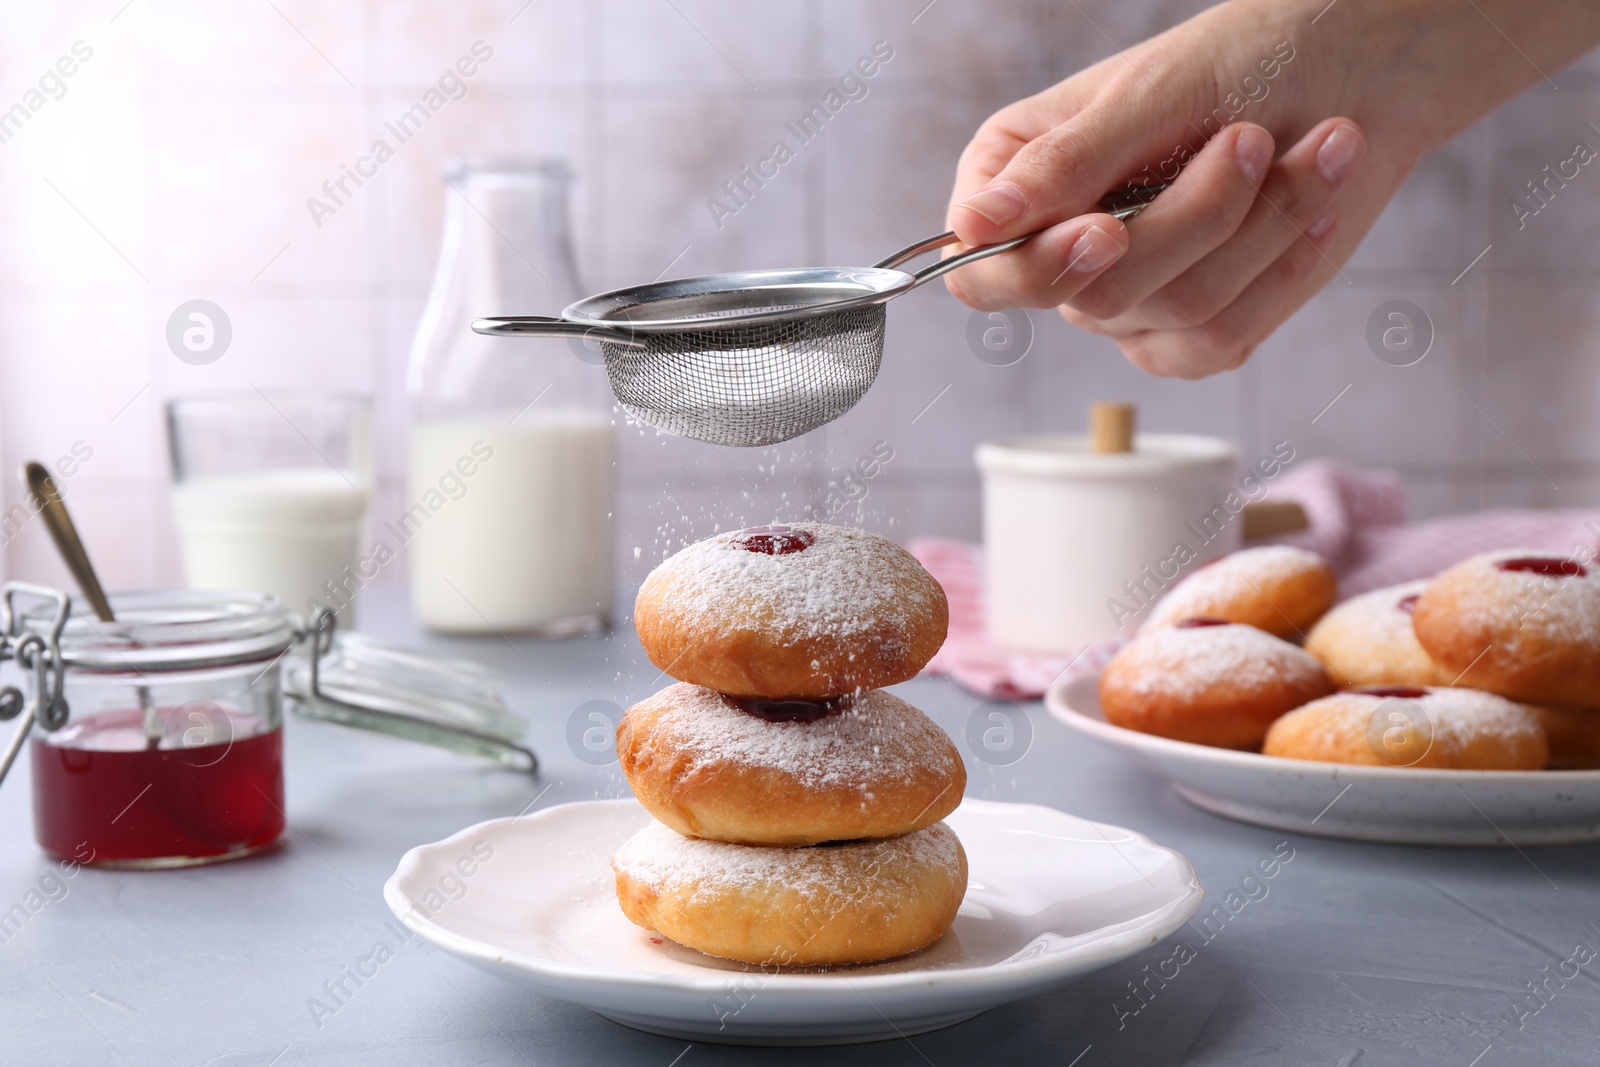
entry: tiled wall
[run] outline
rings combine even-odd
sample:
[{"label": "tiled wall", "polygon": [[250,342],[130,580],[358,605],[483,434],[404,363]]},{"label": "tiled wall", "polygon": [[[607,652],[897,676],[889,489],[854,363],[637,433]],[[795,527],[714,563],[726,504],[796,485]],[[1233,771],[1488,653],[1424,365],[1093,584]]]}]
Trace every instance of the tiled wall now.
[{"label": "tiled wall", "polygon": [[[1023,0],[783,0],[497,0],[220,4],[189,0],[99,0],[8,7],[0,17],[0,108],[10,104],[79,40],[94,53],[0,150],[0,438],[7,468],[87,442],[95,454],[67,484],[74,508],[114,588],[179,580],[166,494],[162,401],[173,394],[243,387],[356,386],[377,395],[381,435],[379,517],[399,511],[403,499],[404,361],[435,262],[443,204],[442,163],[457,151],[515,151],[566,156],[579,174],[574,223],[583,284],[594,290],[679,273],[805,263],[868,263],[941,227],[953,164],[972,129],[992,110],[1189,15],[1199,3]],[[1137,399],[1145,427],[1233,436],[1255,451],[1286,438],[1302,453],[1398,467],[1420,515],[1488,506],[1600,504],[1600,297],[1600,173],[1587,170],[1519,233],[1506,200],[1579,137],[1600,144],[1600,67],[1592,57],[1472,128],[1416,171],[1348,267],[1240,371],[1197,383],[1150,380],[1128,367],[1111,345],[1036,311],[1034,349],[1019,364],[995,368],[976,359],[964,339],[969,313],[935,285],[895,303],[880,382],[851,416],[789,447],[742,453],[622,430],[621,558],[628,587],[652,557],[716,526],[791,514],[826,500],[827,484],[883,439],[896,455],[851,517],[896,535],[977,535],[976,442],[1025,430],[1076,428],[1094,398]],[[494,49],[462,99],[450,103],[335,215],[315,225],[304,203],[479,39]],[[718,226],[705,203],[881,39],[895,57],[747,206]],[[1370,312],[1394,297],[1423,305],[1438,329],[1432,352],[1418,365],[1397,369],[1375,360],[1363,339]],[[163,326],[176,305],[199,296],[220,303],[234,323],[232,348],[211,366],[187,366],[166,349]],[[11,576],[60,578],[43,533],[31,525],[6,546]]]}]

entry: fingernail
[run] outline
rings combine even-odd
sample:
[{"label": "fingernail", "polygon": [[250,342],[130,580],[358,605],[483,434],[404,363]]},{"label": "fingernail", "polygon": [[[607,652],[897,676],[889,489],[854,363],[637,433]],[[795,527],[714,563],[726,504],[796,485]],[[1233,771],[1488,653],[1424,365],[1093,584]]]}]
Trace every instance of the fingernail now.
[{"label": "fingernail", "polygon": [[1364,154],[1366,148],[1364,140],[1355,128],[1346,124],[1339,124],[1327,137],[1317,152],[1317,167],[1324,179],[1331,184],[1341,183],[1348,177]]},{"label": "fingernail", "polygon": [[1002,226],[1020,217],[1026,209],[1027,203],[1019,187],[1009,182],[1001,182],[989,186],[961,202],[960,206],[978,214],[997,226]]},{"label": "fingernail", "polygon": [[1107,266],[1123,254],[1125,247],[1099,226],[1092,226],[1075,241],[1069,250],[1066,270],[1081,273],[1092,273]]},{"label": "fingernail", "polygon": [[1259,186],[1271,162],[1273,143],[1271,136],[1264,129],[1254,126],[1245,126],[1236,138],[1234,151],[1237,161],[1250,184]]},{"label": "fingernail", "polygon": [[1336,209],[1330,208],[1308,225],[1304,232],[1307,237],[1314,239],[1322,238],[1332,227],[1337,217]]}]

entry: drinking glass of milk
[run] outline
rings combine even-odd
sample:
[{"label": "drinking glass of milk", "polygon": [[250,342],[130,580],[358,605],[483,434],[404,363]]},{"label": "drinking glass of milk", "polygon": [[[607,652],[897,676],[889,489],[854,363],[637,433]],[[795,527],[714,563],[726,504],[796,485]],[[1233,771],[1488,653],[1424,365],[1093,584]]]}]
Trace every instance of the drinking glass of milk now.
[{"label": "drinking glass of milk", "polygon": [[567,223],[568,168],[558,161],[507,157],[460,157],[448,166],[443,241],[437,273],[411,352],[409,378],[412,412],[408,495],[404,512],[382,523],[409,558],[413,608],[420,621],[434,630],[463,633],[525,632],[553,636],[602,628],[612,610],[614,442],[610,395],[598,352],[556,338],[487,338],[470,331],[473,318],[545,310],[555,314],[579,296]]},{"label": "drinking glass of milk", "polygon": [[168,403],[167,416],[173,479],[172,500],[188,587],[200,589],[253,590],[275,594],[292,610],[309,618],[316,605],[347,606],[363,582],[356,572],[359,544],[372,487],[372,422],[370,398],[353,392],[246,393],[178,398]]}]

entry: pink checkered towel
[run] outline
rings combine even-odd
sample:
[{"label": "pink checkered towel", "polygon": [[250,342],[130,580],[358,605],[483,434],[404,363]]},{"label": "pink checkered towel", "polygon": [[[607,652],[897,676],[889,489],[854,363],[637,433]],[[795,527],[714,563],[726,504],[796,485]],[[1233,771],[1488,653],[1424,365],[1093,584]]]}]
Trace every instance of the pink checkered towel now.
[{"label": "pink checkered towel", "polygon": [[[1525,547],[1568,554],[1583,546],[1600,547],[1600,512],[1571,510],[1487,511],[1406,524],[1400,477],[1391,471],[1360,469],[1328,461],[1314,461],[1282,475],[1272,486],[1269,499],[1298,501],[1308,514],[1310,529],[1261,542],[1293,544],[1318,552],[1330,561],[1339,573],[1341,597],[1432,575],[1471,555],[1500,548]],[[943,586],[950,600],[949,637],[926,669],[950,678],[980,695],[1005,699],[1036,699],[1061,674],[1102,668],[1125,639],[1116,637],[1070,654],[1050,655],[1012,651],[990,643],[985,632],[982,547],[952,540],[920,539],[911,541],[909,549]]]}]

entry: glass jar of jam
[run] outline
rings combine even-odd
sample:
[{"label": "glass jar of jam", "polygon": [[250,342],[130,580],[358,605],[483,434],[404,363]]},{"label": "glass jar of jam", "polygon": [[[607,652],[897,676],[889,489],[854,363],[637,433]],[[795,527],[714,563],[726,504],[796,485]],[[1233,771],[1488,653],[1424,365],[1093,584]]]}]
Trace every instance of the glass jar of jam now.
[{"label": "glass jar of jam", "polygon": [[[111,595],[114,622],[101,622],[88,612],[68,611],[64,598],[12,615],[8,589],[6,621],[13,649],[33,634],[41,641],[31,662],[27,652],[16,656],[27,680],[27,700],[34,719],[30,740],[35,836],[46,853],[98,866],[133,868],[180,867],[235,859],[275,846],[284,833],[282,736],[283,706],[279,662],[297,636],[298,622],[275,597],[260,593],[171,590]],[[60,659],[42,670],[28,667],[52,653]]]},{"label": "glass jar of jam", "polygon": [[282,727],[285,699],[302,716],[428,744],[537,774],[536,754],[519,743],[528,724],[505,705],[498,674],[474,663],[438,658],[351,633],[335,633],[336,615],[323,607],[306,623],[270,594],[176,589],[110,595],[114,622],[105,622],[55,589],[10,581],[0,588],[0,662],[13,661],[23,674],[24,686],[0,685],[0,721],[21,717],[21,724],[0,753],[0,782],[26,744],[32,766],[35,836],[46,853],[90,866],[142,869],[191,866],[247,856],[279,843],[285,829]]}]

